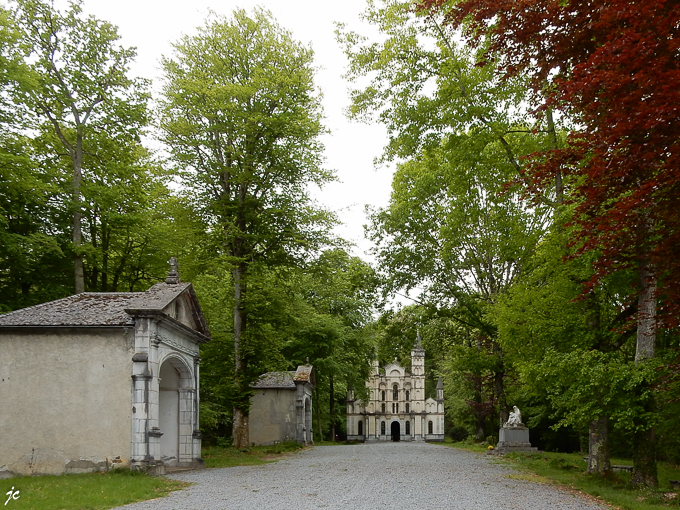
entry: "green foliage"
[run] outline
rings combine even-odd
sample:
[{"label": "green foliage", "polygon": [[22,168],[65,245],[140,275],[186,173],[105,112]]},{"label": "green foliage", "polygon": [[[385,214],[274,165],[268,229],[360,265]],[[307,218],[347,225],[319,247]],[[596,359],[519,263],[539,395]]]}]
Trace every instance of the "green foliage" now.
[{"label": "green foliage", "polygon": [[361,396],[369,373],[370,363],[375,355],[375,343],[370,325],[375,307],[379,305],[378,290],[378,279],[370,266],[356,257],[351,257],[344,250],[334,249],[325,251],[305,269],[299,282],[300,306],[294,331],[284,347],[284,353],[294,366],[305,363],[307,359],[314,366],[316,375],[316,398],[315,407],[318,439],[322,439],[326,430],[332,439],[341,427],[341,417],[344,413],[343,405],[348,388],[355,388],[357,397]]},{"label": "green foliage", "polygon": [[230,261],[236,263],[254,258],[278,264],[291,256],[301,259],[321,241],[325,240],[325,228],[332,221],[329,214],[312,206],[307,193],[309,184],[321,185],[333,177],[321,167],[321,145],[318,138],[323,133],[320,106],[313,84],[312,51],[292,39],[290,33],[278,26],[269,13],[260,9],[249,15],[242,10],[235,11],[231,19],[214,15],[199,29],[197,36],[187,37],[175,44],[174,58],[163,58],[165,81],[159,114],[163,139],[170,148],[173,163],[188,185],[197,206],[209,222],[219,226]]},{"label": "green foliage", "polygon": [[0,303],[2,308],[16,308],[68,295],[74,286],[66,280],[68,259],[76,262],[76,290],[141,290],[160,278],[168,255],[153,229],[164,218],[159,206],[168,194],[165,177],[139,140],[149,120],[147,82],[126,76],[136,51],[120,47],[115,26],[82,13],[81,3],[72,1],[64,12],[41,0],[21,0],[0,13],[0,39],[6,43],[0,55],[3,65],[0,88],[3,92],[0,107],[0,205],[3,266],[0,282],[7,303]]},{"label": "green foliage", "polygon": [[286,280],[283,268],[301,264],[314,252],[329,241],[333,215],[315,206],[309,195],[309,185],[320,186],[332,178],[332,174],[321,167],[323,147],[318,139],[323,132],[320,104],[313,82],[312,51],[291,38],[291,34],[279,26],[268,12],[257,8],[250,16],[243,10],[236,10],[230,19],[212,14],[194,36],[186,36],[174,45],[174,57],[162,59],[164,82],[159,111],[162,138],[169,148],[174,166],[188,188],[193,205],[219,241],[214,246],[220,268],[231,273],[233,323],[233,368],[231,401],[234,406],[234,441],[241,448],[249,444],[247,419],[250,385],[265,367],[278,364],[282,336],[289,313],[274,309],[273,302],[288,304],[284,296],[288,289],[269,285],[274,280]]},{"label": "green foliage", "polygon": [[[308,360],[315,368],[317,393],[314,407],[322,430],[328,433],[331,420],[331,407],[338,427],[348,385],[362,388],[374,350],[373,340],[367,327],[372,319],[373,308],[378,302],[377,281],[370,266],[338,249],[326,251],[302,268],[257,266],[244,306],[248,312],[249,328],[243,337],[242,350],[248,358],[248,366],[243,375],[251,381],[268,371],[294,369]],[[233,306],[231,271],[214,262],[209,272],[198,276],[193,282],[212,332],[212,340],[201,347],[201,397],[202,427],[209,441],[229,436],[233,406],[238,405],[248,406],[250,391],[235,390],[233,364],[233,315],[223,313]],[[332,405],[330,384],[335,384]]]}]

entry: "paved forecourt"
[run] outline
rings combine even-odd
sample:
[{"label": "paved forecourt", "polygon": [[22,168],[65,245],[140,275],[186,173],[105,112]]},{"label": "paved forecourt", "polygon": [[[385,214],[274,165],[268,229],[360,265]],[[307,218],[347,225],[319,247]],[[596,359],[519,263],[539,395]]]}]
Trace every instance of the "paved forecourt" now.
[{"label": "paved forecourt", "polygon": [[579,495],[548,485],[507,478],[513,469],[496,462],[495,458],[439,445],[416,442],[391,442],[356,445],[318,446],[290,455],[280,461],[266,465],[204,470],[181,473],[171,477],[195,483],[188,489],[172,493],[169,497],[124,506],[125,510],[218,510],[222,509],[259,510],[294,508],[298,510],[309,509],[365,509],[402,508],[471,510],[520,509],[579,510],[606,508]]}]

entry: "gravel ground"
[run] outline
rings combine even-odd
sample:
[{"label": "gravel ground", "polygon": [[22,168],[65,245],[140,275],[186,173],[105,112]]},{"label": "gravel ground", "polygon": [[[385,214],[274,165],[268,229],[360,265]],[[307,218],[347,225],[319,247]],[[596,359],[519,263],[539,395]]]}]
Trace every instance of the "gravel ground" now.
[{"label": "gravel ground", "polygon": [[493,457],[433,444],[410,442],[376,444],[319,446],[293,454],[272,464],[185,472],[170,477],[195,483],[188,489],[172,493],[169,497],[119,507],[129,510],[207,510],[229,509],[250,510],[285,509],[380,509],[401,506],[405,508],[470,510],[517,509],[581,510],[606,508],[577,495],[548,485],[506,478],[513,470],[497,463]]}]

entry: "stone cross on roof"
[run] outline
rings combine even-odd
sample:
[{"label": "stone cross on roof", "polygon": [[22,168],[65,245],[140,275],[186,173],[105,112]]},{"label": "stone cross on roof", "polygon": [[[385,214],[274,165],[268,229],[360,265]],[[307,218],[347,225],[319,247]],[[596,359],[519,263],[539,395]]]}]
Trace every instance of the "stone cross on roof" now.
[{"label": "stone cross on roof", "polygon": [[173,256],[169,261],[170,266],[170,270],[166,278],[166,284],[176,284],[180,283],[180,280],[178,270],[178,263],[177,258]]}]

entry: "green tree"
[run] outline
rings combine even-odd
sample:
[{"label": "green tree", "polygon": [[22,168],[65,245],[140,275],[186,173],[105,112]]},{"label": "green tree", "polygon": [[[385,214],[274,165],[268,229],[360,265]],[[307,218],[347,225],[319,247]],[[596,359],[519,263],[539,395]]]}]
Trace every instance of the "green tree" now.
[{"label": "green tree", "polygon": [[280,27],[268,12],[257,8],[250,17],[244,10],[236,10],[231,19],[212,15],[193,37],[185,37],[174,45],[174,57],[162,60],[165,78],[159,114],[163,139],[170,149],[172,157],[209,222],[223,237],[222,253],[230,266],[234,293],[233,308],[234,378],[238,400],[234,405],[233,440],[237,447],[248,447],[248,410],[250,377],[248,367],[255,355],[248,345],[248,296],[256,282],[253,266],[286,264],[302,260],[328,238],[327,231],[333,221],[330,214],[314,206],[308,195],[309,185],[321,185],[332,178],[332,174],[321,167],[322,147],[319,137],[323,132],[319,99],[313,84],[312,51],[294,40],[290,33]]},{"label": "green tree", "polygon": [[[498,72],[490,55],[482,66],[478,63],[485,48],[462,44],[458,33],[440,23],[436,15],[424,16],[415,11],[412,2],[401,0],[371,0],[362,18],[380,31],[379,43],[339,25],[336,35],[349,60],[349,69],[346,76],[354,87],[350,92],[352,102],[347,112],[351,119],[367,122],[378,121],[387,127],[389,141],[382,160],[409,159],[425,150],[442,146],[446,147],[460,135],[467,134],[471,140],[479,138],[478,151],[487,143],[497,144],[507,165],[514,171],[508,177],[529,183],[526,179],[522,157],[541,148],[556,148],[560,143],[556,125],[549,110],[544,116],[538,116],[529,110],[527,82],[520,77],[507,78]],[[559,175],[553,187],[541,198],[545,204],[557,205],[562,200],[563,184]],[[531,139],[534,146],[529,150],[526,139]]]},{"label": "green tree", "polygon": [[58,192],[57,175],[39,165],[33,140],[24,133],[30,125],[30,116],[25,107],[12,101],[13,85],[26,73],[22,66],[24,58],[18,47],[19,32],[13,22],[11,12],[0,7],[0,310],[5,311],[32,305],[46,300],[58,298],[68,294],[70,285],[61,277],[69,249],[69,238],[61,234],[64,220],[50,198]]},{"label": "green tree", "polygon": [[300,308],[298,312],[295,329],[284,348],[284,353],[295,365],[304,363],[307,358],[314,365],[316,376],[316,399],[315,408],[317,419],[318,438],[324,438],[323,416],[327,418],[329,436],[334,441],[340,425],[338,406],[343,403],[348,387],[363,388],[364,381],[368,378],[370,363],[375,355],[375,344],[370,327],[374,312],[380,304],[377,277],[373,269],[359,258],[351,256],[341,249],[333,249],[325,251],[302,270],[299,282]]},{"label": "green tree", "polygon": [[86,154],[96,154],[96,144],[90,144],[93,138],[105,133],[120,145],[126,147],[138,141],[141,128],[147,123],[147,101],[146,82],[127,77],[128,67],[136,51],[117,46],[118,35],[115,27],[108,23],[83,15],[80,1],[72,1],[64,13],[57,11],[51,3],[40,0],[17,0],[12,16],[13,26],[18,33],[17,47],[24,57],[21,72],[14,75],[10,94],[13,101],[25,108],[38,118],[44,131],[52,134],[58,142],[56,155],[60,156],[65,153],[69,163],[71,176],[69,208],[72,220],[71,226],[76,294],[85,291],[84,258],[84,238],[82,229],[83,201],[83,181],[87,179],[87,169],[84,165]]},{"label": "green tree", "polygon": [[513,169],[506,163],[502,147],[487,140],[478,147],[483,137],[459,136],[448,147],[431,151],[420,158],[400,165],[394,177],[392,196],[388,207],[374,213],[369,231],[375,242],[379,265],[391,290],[419,288],[421,302],[439,308],[471,334],[479,337],[478,347],[488,346],[489,352],[497,361],[494,366],[494,393],[500,408],[500,420],[507,420],[504,383],[506,368],[500,345],[496,341],[496,328],[487,316],[489,308],[512,285],[531,257],[547,226],[549,209],[539,206],[531,210],[522,203],[517,189],[505,188]]}]

